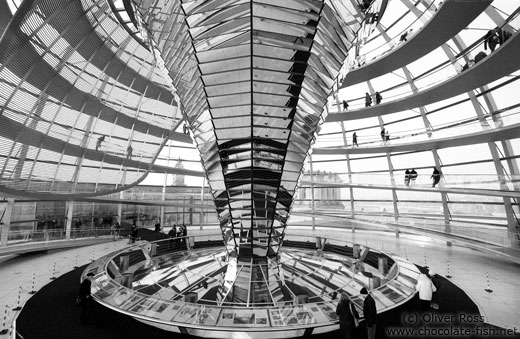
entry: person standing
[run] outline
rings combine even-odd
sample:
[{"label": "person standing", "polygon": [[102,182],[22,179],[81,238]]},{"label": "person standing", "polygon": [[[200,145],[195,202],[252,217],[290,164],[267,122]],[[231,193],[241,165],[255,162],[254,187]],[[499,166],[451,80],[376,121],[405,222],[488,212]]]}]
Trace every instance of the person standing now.
[{"label": "person standing", "polygon": [[415,169],[412,169],[410,172],[410,180],[413,187],[415,184],[415,182],[418,176],[417,171],[416,173]]},{"label": "person standing", "polygon": [[365,98],[365,107],[370,107],[372,103],[372,99],[369,93],[367,92],[366,91]]},{"label": "person standing", "polygon": [[116,241],[116,225],[117,224],[113,223],[111,225],[111,233],[113,237],[113,241]]},{"label": "person standing", "polygon": [[126,154],[126,158],[131,160],[132,156],[133,149],[131,145],[128,145]]},{"label": "person standing", "polygon": [[385,132],[385,128],[383,127],[380,133],[382,141],[383,141],[384,144],[385,141],[385,137],[386,139]]},{"label": "person standing", "polygon": [[441,172],[435,167],[434,167],[432,176],[431,177],[433,180],[432,187],[434,187],[439,183],[441,176]]},{"label": "person standing", "polygon": [[375,93],[376,104],[379,105],[381,103],[382,99],[382,97],[380,93],[378,92]]},{"label": "person standing", "polygon": [[134,220],[133,226],[132,224],[130,239],[129,244],[134,244],[138,236],[138,227],[135,221]]},{"label": "person standing", "polygon": [[115,233],[117,237],[117,238],[121,238],[121,226],[117,220],[115,223]]},{"label": "person standing", "polygon": [[347,339],[354,338],[355,330],[359,323],[359,315],[349,297],[346,293],[342,293],[341,297],[336,309],[336,313],[339,317],[340,327],[340,331],[342,335],[342,339]]},{"label": "person standing", "polygon": [[418,278],[415,290],[419,292],[419,297],[421,308],[421,310],[425,311],[429,310],[432,298],[433,292],[436,292],[436,287],[428,277],[426,274],[421,273]]},{"label": "person standing", "polygon": [[155,226],[154,224],[155,235],[155,239],[158,239],[160,235],[161,231],[161,225],[159,219],[156,219]]},{"label": "person standing", "polygon": [[80,321],[82,326],[87,326],[92,324],[92,312],[93,302],[91,294],[91,282],[93,278],[94,274],[89,272],[81,283],[79,289],[78,293],[78,297],[79,305],[81,309],[80,314]]},{"label": "person standing", "polygon": [[491,30],[489,30],[485,36],[484,44],[484,48],[486,51],[488,46],[490,50],[492,52],[493,52],[498,44],[500,44],[500,39],[499,35],[495,29]]},{"label": "person standing", "polygon": [[357,135],[355,131],[353,134],[352,140],[353,138],[353,146],[355,146],[359,147],[357,139]]},{"label": "person standing", "polygon": [[404,181],[405,185],[408,186],[409,186],[411,177],[411,172],[408,168],[405,172]]},{"label": "person standing", "polygon": [[364,286],[360,291],[361,295],[366,295],[363,306],[363,312],[367,328],[367,339],[375,339],[376,330],[377,316],[377,310],[374,299]]},{"label": "person standing", "polygon": [[182,224],[181,229],[182,236],[184,241],[186,245],[186,248],[189,249],[188,244],[187,232],[187,228],[185,224]]},{"label": "person standing", "polygon": [[348,110],[348,108],[349,106],[347,101],[345,100],[342,101],[343,106],[343,110]]},{"label": "person standing", "polygon": [[97,141],[95,149],[96,151],[100,148],[102,143],[105,139],[105,135],[103,135],[99,137]]},{"label": "person standing", "polygon": [[169,243],[170,250],[174,248],[175,246],[176,241],[175,239],[177,235],[176,225],[175,223],[168,233]]}]

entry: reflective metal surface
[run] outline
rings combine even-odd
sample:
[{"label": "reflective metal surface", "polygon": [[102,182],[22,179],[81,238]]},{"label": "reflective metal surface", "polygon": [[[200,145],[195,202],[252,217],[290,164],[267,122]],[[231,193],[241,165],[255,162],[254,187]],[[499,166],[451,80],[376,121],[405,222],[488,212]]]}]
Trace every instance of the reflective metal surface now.
[{"label": "reflective metal surface", "polygon": [[[275,338],[304,336],[305,329],[324,332],[336,329],[338,319],[335,310],[341,293],[348,293],[362,317],[363,300],[358,291],[363,287],[371,288],[379,313],[392,309],[413,297],[419,271],[413,264],[402,258],[366,247],[332,239],[312,238],[307,241],[292,241],[280,251],[278,260],[267,259],[262,263],[234,259],[228,260],[225,248],[214,248],[218,236],[204,235],[193,238],[175,238],[150,243],[144,242],[110,254],[91,264],[82,274],[95,273],[92,285],[94,298],[102,304],[144,322],[173,332],[186,331],[190,334],[215,338],[229,337],[234,335],[251,338]],[[236,271],[247,271],[249,279],[235,282],[245,276]],[[316,246],[324,249],[316,252]]]},{"label": "reflective metal surface", "polygon": [[361,26],[361,18],[353,16],[359,10],[351,2],[335,1],[287,1],[274,3],[270,1],[175,1],[166,3],[156,0],[135,1],[142,30],[146,30],[161,54],[183,105],[182,110],[187,120],[202,158],[216,206],[223,236],[229,254],[239,259],[276,257],[283,240],[287,220],[305,158],[313,141],[328,97],[358,30]]}]

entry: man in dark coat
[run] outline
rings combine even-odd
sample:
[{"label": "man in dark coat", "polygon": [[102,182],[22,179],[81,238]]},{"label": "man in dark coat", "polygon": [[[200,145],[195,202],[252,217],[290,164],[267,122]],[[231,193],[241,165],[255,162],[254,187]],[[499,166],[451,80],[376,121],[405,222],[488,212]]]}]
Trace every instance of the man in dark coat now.
[{"label": "man in dark coat", "polygon": [[169,246],[170,250],[174,249],[175,246],[177,241],[175,238],[177,237],[177,233],[176,224],[174,224],[170,231],[168,233],[169,242]]},{"label": "man in dark coat", "polygon": [[83,326],[89,326],[92,322],[92,304],[93,302],[91,294],[91,281],[94,274],[92,273],[88,273],[85,279],[81,282],[78,294],[79,304],[81,309],[80,316],[80,321]]},{"label": "man in dark coat", "polygon": [[367,289],[363,287],[360,291],[361,295],[366,295],[364,302],[363,308],[363,312],[367,328],[367,339],[375,339],[376,330],[377,316],[377,311],[375,303],[373,297],[369,294]]},{"label": "man in dark coat", "polygon": [[488,46],[492,53],[493,52],[498,44],[500,44],[500,38],[496,30],[489,30],[485,36],[484,44],[484,48],[486,51]]},{"label": "man in dark coat", "polygon": [[441,176],[442,175],[440,171],[435,167],[434,167],[432,176],[430,177],[434,180],[433,181],[432,187],[434,187],[440,182]]},{"label": "man in dark coat", "polygon": [[365,98],[365,107],[370,107],[372,103],[372,99],[369,93],[367,92],[366,91]]},{"label": "man in dark coat", "polygon": [[414,170],[416,169],[412,169],[410,172],[410,176],[411,184],[414,185],[416,180],[418,176],[418,173]]},{"label": "man in dark coat", "polygon": [[357,326],[358,322],[359,316],[354,306],[349,297],[346,293],[343,293],[339,302],[336,309],[336,313],[339,317],[340,323],[340,330],[342,335],[342,339],[347,339],[354,338],[355,330]]},{"label": "man in dark coat", "polygon": [[155,239],[159,239],[161,231],[161,225],[159,219],[156,219],[156,221],[154,225],[155,229],[154,228],[155,232]]},{"label": "man in dark coat", "polygon": [[484,52],[482,51],[478,53],[477,54],[474,59],[476,65],[476,63],[477,63],[486,57],[488,55]]},{"label": "man in dark coat", "polygon": [[382,100],[382,95],[378,92],[375,93],[376,104],[380,104]]}]

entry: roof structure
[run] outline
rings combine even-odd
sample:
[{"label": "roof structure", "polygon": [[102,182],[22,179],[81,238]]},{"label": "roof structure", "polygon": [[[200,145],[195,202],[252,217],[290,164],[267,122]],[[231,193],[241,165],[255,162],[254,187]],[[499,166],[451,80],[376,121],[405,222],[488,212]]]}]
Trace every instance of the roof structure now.
[{"label": "roof structure", "polygon": [[[337,198],[354,218],[359,209],[385,208],[398,220],[402,211],[421,204],[418,196],[390,185],[380,185],[380,196],[369,195],[361,188],[370,179],[356,181],[360,174],[385,176],[387,182],[395,185],[397,173],[415,166],[427,183],[432,166],[442,170],[446,182],[450,177],[478,173],[494,179],[491,190],[505,192],[501,198],[467,198],[458,191],[449,197],[449,186],[434,196],[441,223],[465,222],[467,213],[460,205],[487,205],[502,235],[518,241],[518,200],[508,192],[518,189],[518,101],[515,94],[518,88],[518,4],[484,0],[403,2],[318,0],[273,2],[268,0],[206,1],[117,0],[104,2],[89,0],[35,0],[20,2],[9,0],[12,16],[3,13],[0,47],[0,191],[7,195],[87,198],[132,188],[155,175],[166,176],[175,174],[207,178],[228,250],[246,258],[276,255],[295,199],[298,207]],[[326,185],[318,188],[301,179],[305,169],[318,182],[317,172],[333,172],[346,188],[329,195]],[[200,153],[200,166],[192,157],[187,168],[173,167],[169,160]],[[380,130],[392,131],[390,143],[380,142]],[[414,32],[406,41],[395,42],[410,30]],[[361,147],[352,147],[352,133]],[[365,105],[366,96],[375,103]],[[375,100],[376,91],[384,98]]]}]

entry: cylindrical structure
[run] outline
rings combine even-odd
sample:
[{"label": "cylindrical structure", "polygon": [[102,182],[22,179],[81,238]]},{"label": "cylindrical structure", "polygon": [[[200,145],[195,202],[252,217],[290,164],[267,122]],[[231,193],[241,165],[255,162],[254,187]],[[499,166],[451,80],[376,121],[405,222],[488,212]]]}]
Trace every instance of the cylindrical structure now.
[{"label": "cylindrical structure", "polygon": [[370,276],[368,280],[369,282],[369,290],[371,291],[377,288],[381,285],[381,279],[379,277],[373,276],[371,278]]},{"label": "cylindrical structure", "polygon": [[361,248],[360,250],[360,245],[358,244],[354,244],[353,247],[353,257],[354,259],[358,259],[360,258]]},{"label": "cylindrical structure", "polygon": [[385,276],[386,275],[388,271],[387,266],[388,268],[388,259],[385,257],[379,257],[378,260],[378,269],[381,274],[381,275]]},{"label": "cylindrical structure", "polygon": [[121,273],[123,273],[127,271],[129,266],[129,255],[122,255],[121,257],[120,255],[119,265],[119,269]]}]

